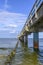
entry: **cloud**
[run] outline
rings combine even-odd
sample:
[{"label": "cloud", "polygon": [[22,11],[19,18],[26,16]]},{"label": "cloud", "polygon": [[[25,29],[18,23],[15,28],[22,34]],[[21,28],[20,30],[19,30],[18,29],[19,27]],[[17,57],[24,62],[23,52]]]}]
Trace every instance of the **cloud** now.
[{"label": "cloud", "polygon": [[[19,13],[11,13],[6,11],[2,11],[2,12],[0,12],[0,15],[1,17],[0,17],[0,22],[4,22],[7,23],[7,21],[11,23],[14,23],[14,22],[24,23],[27,17],[25,15]],[[5,21],[6,21],[6,22]]]},{"label": "cloud", "polygon": [[15,24],[9,24],[8,27],[17,27],[17,25]]},{"label": "cloud", "polygon": [[5,11],[7,8],[11,8],[10,7],[7,3],[8,3],[8,0],[5,0],[4,9]]},{"label": "cloud", "polygon": [[7,30],[8,33],[13,33],[11,34],[15,33],[19,34],[17,32],[19,31],[20,32],[23,26],[26,21],[27,16],[23,14],[19,13],[13,13],[6,11],[0,11],[0,31],[5,31],[5,34]]},{"label": "cloud", "polygon": [[5,0],[5,5],[6,5],[8,0]]},{"label": "cloud", "polygon": [[0,31],[8,31],[8,29],[6,28],[0,28]]},{"label": "cloud", "polygon": [[15,33],[15,30],[13,30],[8,33]]}]

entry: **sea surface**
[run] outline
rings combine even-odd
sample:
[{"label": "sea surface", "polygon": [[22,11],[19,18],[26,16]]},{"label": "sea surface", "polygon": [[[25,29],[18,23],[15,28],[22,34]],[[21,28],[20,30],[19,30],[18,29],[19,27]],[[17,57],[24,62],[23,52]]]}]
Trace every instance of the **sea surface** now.
[{"label": "sea surface", "polygon": [[26,47],[23,46],[24,43],[23,43],[14,38],[0,38],[0,65],[3,65],[4,61],[5,62],[7,57],[10,53],[15,47],[17,43],[17,41],[18,41],[18,45],[15,56],[14,57],[11,62],[11,65],[43,65],[43,38],[39,39],[39,46],[40,52],[37,53],[33,51],[33,39],[30,39],[29,37],[28,42],[28,46]]},{"label": "sea surface", "polygon": [[6,61],[7,57],[15,47],[17,42],[17,39],[13,38],[0,38],[0,65],[4,65],[5,61]]}]

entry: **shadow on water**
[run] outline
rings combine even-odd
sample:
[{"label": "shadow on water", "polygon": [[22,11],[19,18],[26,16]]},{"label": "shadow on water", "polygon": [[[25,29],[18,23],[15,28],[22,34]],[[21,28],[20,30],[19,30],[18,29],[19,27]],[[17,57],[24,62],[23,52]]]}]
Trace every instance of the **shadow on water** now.
[{"label": "shadow on water", "polygon": [[41,51],[37,52],[33,51],[33,48],[29,48],[25,46],[24,45],[24,44],[19,41],[19,43],[18,47],[16,51],[15,57],[13,57],[13,60],[12,60],[10,65],[43,65],[43,52]]}]

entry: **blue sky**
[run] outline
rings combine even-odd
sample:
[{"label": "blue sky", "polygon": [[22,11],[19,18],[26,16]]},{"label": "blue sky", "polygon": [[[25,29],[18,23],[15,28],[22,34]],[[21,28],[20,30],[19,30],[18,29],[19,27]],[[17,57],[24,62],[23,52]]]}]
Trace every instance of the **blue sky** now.
[{"label": "blue sky", "polygon": [[[0,38],[13,38],[17,37],[20,32],[22,29],[25,23],[30,11],[31,11],[33,5],[35,1],[36,0],[0,0]],[[41,38],[43,34],[40,34],[40,36]],[[32,38],[32,35],[31,36]]]}]

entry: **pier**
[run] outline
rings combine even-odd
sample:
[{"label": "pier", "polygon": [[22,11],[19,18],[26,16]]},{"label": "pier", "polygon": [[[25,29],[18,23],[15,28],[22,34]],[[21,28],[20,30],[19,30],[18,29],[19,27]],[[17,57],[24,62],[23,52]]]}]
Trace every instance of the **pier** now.
[{"label": "pier", "polygon": [[27,40],[28,41],[27,37],[28,39],[28,34],[29,36],[32,32],[33,34],[33,49],[35,50],[39,50],[39,32],[43,32],[43,0],[36,0],[36,1],[33,6],[28,17],[24,26],[22,30],[18,36],[19,40],[20,40],[25,43],[23,44],[26,45],[28,44]]},{"label": "pier", "polygon": [[[36,0],[36,2],[34,4],[33,7],[28,17],[25,24],[21,32],[20,32],[20,34],[18,35],[18,38],[20,40],[17,44],[14,50],[12,50],[12,52],[8,56],[6,60],[5,65],[14,65],[15,64],[15,65],[21,65],[22,64],[22,65],[26,65],[27,64],[27,65],[30,65],[33,64],[34,65],[34,64],[36,65],[39,64],[39,65],[42,65],[43,62],[43,55],[42,54],[43,54],[43,52],[41,52],[39,51],[39,32],[43,32],[43,0]],[[33,49],[28,49],[27,46],[28,45],[28,35],[31,35],[31,33],[33,33]],[[18,46],[19,45],[19,42],[20,42],[20,44],[21,46],[20,47]],[[36,52],[34,52],[34,51],[39,51],[39,52],[36,53]],[[22,41],[20,42],[20,41]],[[21,42],[23,42],[21,43]],[[33,50],[34,49],[34,51]],[[23,45],[23,46],[22,45]],[[40,59],[41,58],[41,59]],[[40,61],[40,62],[39,62]]]}]

